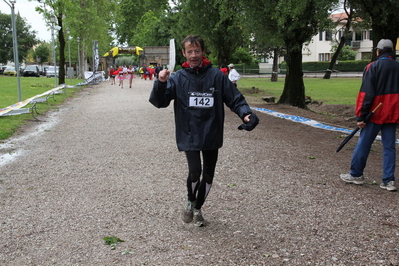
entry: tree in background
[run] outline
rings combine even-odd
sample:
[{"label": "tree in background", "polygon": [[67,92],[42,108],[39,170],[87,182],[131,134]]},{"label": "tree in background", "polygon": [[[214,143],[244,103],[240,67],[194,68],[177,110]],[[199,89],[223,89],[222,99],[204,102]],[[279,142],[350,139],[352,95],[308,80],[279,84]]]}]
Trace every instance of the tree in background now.
[{"label": "tree in background", "polygon": [[42,64],[50,62],[51,56],[51,44],[45,42],[41,42],[34,50],[33,53],[33,57],[38,64]]},{"label": "tree in background", "polygon": [[[377,3],[373,0],[350,0],[350,5],[357,13],[362,19],[371,23],[371,27],[373,31],[373,47],[376,47],[379,40],[382,39],[388,39],[392,40],[395,48],[397,40],[399,36],[399,11],[399,1],[395,0],[387,0]],[[377,57],[375,49],[373,49],[372,57],[371,61],[375,61]]]},{"label": "tree in background", "polygon": [[169,45],[169,39],[165,39],[161,37],[158,30],[160,26],[160,19],[150,10],[145,13],[141,18],[137,26],[140,30],[135,33],[132,38],[129,42],[129,46],[158,46]]},{"label": "tree in background", "polygon": [[[44,16],[45,20],[49,23],[51,14],[55,15],[57,20],[56,25],[60,26],[62,30],[56,31],[58,42],[57,46],[59,51],[59,58],[56,63],[60,66],[59,71],[59,84],[65,83],[65,51],[67,39],[71,36],[76,47],[78,37],[80,44],[80,61],[82,65],[79,72],[79,76],[83,76],[83,72],[88,69],[86,58],[92,55],[93,40],[99,41],[100,51],[103,46],[102,51],[107,51],[112,40],[111,32],[114,21],[115,11],[118,1],[116,0],[41,0],[42,6],[35,9]],[[70,34],[66,36],[66,29],[70,29]]]},{"label": "tree in background", "polygon": [[[14,61],[13,53],[13,49],[12,28],[11,15],[0,13],[0,63],[7,64],[8,61]],[[21,18],[20,14],[16,14],[16,24],[18,44],[18,48],[19,62],[23,62],[27,56],[29,50],[39,41],[35,38],[36,32],[30,30],[31,26],[26,23],[25,19]]]},{"label": "tree in background", "polygon": [[149,11],[151,11],[155,17],[159,19],[169,7],[168,0],[125,0],[123,1],[117,1],[120,3],[117,4],[118,8],[116,19],[115,33],[117,37],[118,41],[120,45],[128,45],[135,38],[135,34],[139,34],[141,30],[138,25],[144,15]]},{"label": "tree in background", "polygon": [[[337,60],[346,60],[341,58],[345,58],[351,54],[345,47],[345,44],[348,36],[353,32],[350,31],[353,23],[354,15],[353,9],[349,7],[349,4],[347,0],[344,0],[342,4],[343,10],[344,8],[344,14],[347,15],[340,18],[335,21],[334,26],[338,25],[344,21],[346,22],[342,28],[342,34],[338,44],[333,46],[333,54],[329,67],[326,72],[323,78],[324,79],[329,79],[333,70]],[[356,55],[356,51],[352,51],[355,52],[355,57]]]},{"label": "tree in background", "polygon": [[178,20],[176,25],[184,36],[179,35],[178,41],[181,41],[187,34],[195,34],[200,36],[205,40],[207,54],[211,53],[213,58],[217,58],[218,65],[226,65],[230,63],[232,55],[236,51],[238,47],[246,46],[248,38],[245,36],[238,19],[238,6],[226,0],[208,0],[204,1],[190,0],[182,0],[177,3],[178,13]]}]

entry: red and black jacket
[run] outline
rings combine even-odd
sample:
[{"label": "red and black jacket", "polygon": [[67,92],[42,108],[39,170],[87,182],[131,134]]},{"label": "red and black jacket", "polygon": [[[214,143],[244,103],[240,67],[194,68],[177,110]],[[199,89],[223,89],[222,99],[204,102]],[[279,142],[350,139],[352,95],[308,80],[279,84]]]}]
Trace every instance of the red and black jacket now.
[{"label": "red and black jacket", "polygon": [[370,121],[378,124],[395,123],[399,124],[399,62],[396,61],[393,53],[384,53],[375,61],[367,65],[363,74],[362,84],[357,98],[356,107],[356,111],[357,121],[363,121],[369,112],[371,112],[380,102],[382,105],[371,118]]}]

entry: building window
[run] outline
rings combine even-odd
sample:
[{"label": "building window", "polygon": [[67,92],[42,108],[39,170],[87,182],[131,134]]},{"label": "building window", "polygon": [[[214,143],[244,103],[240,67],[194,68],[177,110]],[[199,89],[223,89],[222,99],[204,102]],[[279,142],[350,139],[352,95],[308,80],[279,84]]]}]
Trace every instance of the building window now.
[{"label": "building window", "polygon": [[361,32],[356,32],[355,35],[355,40],[358,41],[362,40],[362,36]]},{"label": "building window", "polygon": [[330,61],[330,53],[319,53],[319,60],[320,62],[325,61]]},{"label": "building window", "polygon": [[368,31],[362,31],[362,40],[369,40],[368,33]]},{"label": "building window", "polygon": [[319,33],[319,41],[322,41],[323,39],[323,33],[321,30]]},{"label": "building window", "polygon": [[327,41],[331,41],[332,39],[332,32],[330,31],[326,31],[325,41],[326,40]]},{"label": "building window", "polygon": [[262,63],[269,63],[269,58],[261,58],[260,61]]}]

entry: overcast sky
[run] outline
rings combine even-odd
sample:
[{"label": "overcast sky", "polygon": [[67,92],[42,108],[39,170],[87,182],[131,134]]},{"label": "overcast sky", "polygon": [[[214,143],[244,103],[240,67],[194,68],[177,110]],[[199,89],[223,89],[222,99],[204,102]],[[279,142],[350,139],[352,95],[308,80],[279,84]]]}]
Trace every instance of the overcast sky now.
[{"label": "overcast sky", "polygon": [[[37,38],[41,40],[47,41],[51,41],[51,31],[46,26],[43,17],[39,13],[35,11],[35,7],[40,4],[36,1],[20,0],[16,0],[15,9],[15,14],[20,14],[27,22],[27,24],[31,26],[31,30],[35,30],[37,33]],[[0,0],[0,9],[1,13],[11,14],[11,10],[10,6],[6,4],[4,0]],[[5,0],[8,2],[10,0]]]}]

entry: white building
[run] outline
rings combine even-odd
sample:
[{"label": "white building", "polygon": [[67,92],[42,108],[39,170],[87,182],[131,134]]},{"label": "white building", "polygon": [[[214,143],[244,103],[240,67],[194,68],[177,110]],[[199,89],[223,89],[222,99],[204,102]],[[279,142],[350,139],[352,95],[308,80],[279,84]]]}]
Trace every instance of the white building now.
[{"label": "white building", "polygon": [[[339,42],[343,33],[343,28],[346,22],[344,19],[347,17],[346,13],[340,13],[338,14],[332,14],[330,18],[334,21],[340,21],[334,30],[329,32],[327,31],[322,31],[315,35],[310,42],[303,47],[302,54],[302,58],[303,62],[330,61],[333,54],[332,49],[333,45],[338,45]],[[355,60],[371,59],[371,56],[373,44],[372,39],[373,37],[372,30],[362,30],[356,31],[351,28],[351,36],[348,37],[345,44],[348,45],[357,52]],[[272,73],[272,66],[273,60],[272,58],[268,60],[266,58],[263,62],[259,63],[259,69],[260,73]],[[279,60],[279,64],[285,59],[281,56]]]},{"label": "white building", "polygon": [[[340,21],[336,26],[335,30],[329,32],[327,31],[322,31],[313,37],[310,43],[304,46],[302,52],[303,58],[303,62],[330,61],[333,54],[331,50],[333,46],[338,44],[340,40],[343,33],[343,28],[347,22],[343,19],[347,18],[346,13],[340,13],[331,15],[333,22]],[[360,30],[356,31],[351,28],[351,33],[348,38],[347,36],[346,45],[350,46],[353,50],[357,52],[355,60],[371,59],[371,56],[373,44],[372,40],[373,36],[372,30]]]}]

